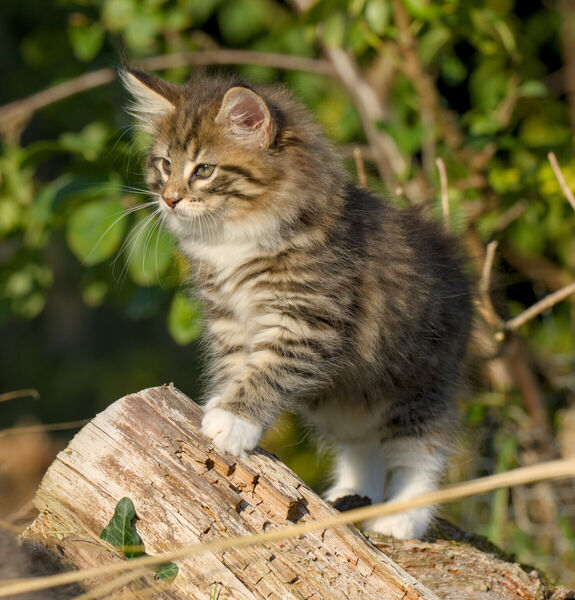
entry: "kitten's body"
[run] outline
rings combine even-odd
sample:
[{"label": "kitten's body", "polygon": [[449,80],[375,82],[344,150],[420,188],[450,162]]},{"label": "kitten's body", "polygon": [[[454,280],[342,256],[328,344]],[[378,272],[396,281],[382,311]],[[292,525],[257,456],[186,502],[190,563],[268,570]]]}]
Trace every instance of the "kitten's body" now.
[{"label": "kitten's body", "polygon": [[[147,128],[155,134],[148,170],[148,186],[163,196],[166,221],[195,267],[194,272],[204,301],[212,371],[203,429],[218,448],[240,454],[251,451],[282,409],[299,409],[339,447],[336,481],[328,496],[331,500],[351,493],[369,497],[374,501],[408,498],[436,487],[443,468],[448,439],[455,423],[454,395],[470,326],[470,293],[453,241],[434,225],[421,219],[414,211],[403,211],[352,186],[334,150],[304,110],[282,90],[251,88],[235,80],[207,80],[180,88],[134,71],[124,79],[139,102],[135,109],[148,114]],[[431,517],[431,509],[421,509],[371,522],[370,527],[401,537],[422,535]]]}]

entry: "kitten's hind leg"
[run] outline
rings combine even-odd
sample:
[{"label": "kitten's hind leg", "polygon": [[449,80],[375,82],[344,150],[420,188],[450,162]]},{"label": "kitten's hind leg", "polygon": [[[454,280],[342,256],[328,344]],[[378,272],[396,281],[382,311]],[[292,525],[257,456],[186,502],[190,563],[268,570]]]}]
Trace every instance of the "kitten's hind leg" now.
[{"label": "kitten's hind leg", "polygon": [[383,498],[385,475],[385,466],[381,452],[381,445],[370,442],[341,445],[335,459],[335,482],[324,495],[326,500],[333,502],[339,498],[356,495],[370,498],[373,503],[381,502]]},{"label": "kitten's hind leg", "polygon": [[[387,501],[403,501],[412,499],[424,493],[432,491],[437,488],[444,469],[446,454],[446,450],[444,446],[435,441],[413,438],[398,438],[384,443],[383,447],[390,471],[388,479]],[[363,524],[364,529],[374,531],[402,539],[418,538],[424,535],[434,516],[434,506],[426,506],[391,515],[377,517]]]}]

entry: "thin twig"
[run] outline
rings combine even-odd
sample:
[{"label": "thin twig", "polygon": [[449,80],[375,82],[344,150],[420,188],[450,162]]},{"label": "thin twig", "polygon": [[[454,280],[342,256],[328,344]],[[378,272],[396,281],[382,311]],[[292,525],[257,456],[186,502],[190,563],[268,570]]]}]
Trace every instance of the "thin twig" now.
[{"label": "thin twig", "polygon": [[20,390],[15,390],[10,392],[0,393],[0,403],[8,401],[15,399],[26,397],[31,397],[35,400],[39,400],[40,396],[39,392],[35,389],[24,389]]},{"label": "thin twig", "polygon": [[572,192],[568,186],[562,172],[556,157],[553,152],[548,152],[548,159],[551,165],[557,180],[565,196],[571,205],[575,211],[575,198]]},{"label": "thin twig", "polygon": [[493,228],[492,235],[500,234],[516,220],[522,216],[525,212],[527,210],[528,204],[524,198],[516,202],[499,216]]},{"label": "thin twig", "polygon": [[482,295],[489,294],[491,283],[491,276],[495,255],[498,245],[498,241],[490,241],[486,249],[486,254],[479,286],[479,289]]},{"label": "thin twig", "polygon": [[503,337],[501,330],[504,328],[504,322],[499,316],[493,305],[490,294],[491,284],[491,277],[495,255],[498,245],[498,241],[492,241],[487,245],[485,259],[483,264],[481,277],[478,288],[478,310],[488,324],[497,329],[495,335],[496,341],[502,341]]},{"label": "thin twig", "polygon": [[444,225],[446,230],[450,230],[450,212],[448,194],[448,183],[446,169],[443,159],[438,157],[435,162],[439,172],[441,189],[441,202]]},{"label": "thin twig", "polygon": [[358,177],[359,185],[362,189],[368,189],[367,177],[366,176],[365,165],[361,148],[355,146],[353,153]]},{"label": "thin twig", "polygon": [[18,427],[2,430],[0,432],[0,438],[12,435],[24,434],[40,432],[55,431],[68,430],[82,427],[90,422],[90,419],[83,419],[74,421],[64,422],[49,424],[43,424],[28,426]]},{"label": "thin twig", "polygon": [[548,295],[524,311],[516,317],[505,322],[504,327],[507,331],[515,331],[527,322],[566,298],[575,293],[575,282],[574,282]]},{"label": "thin twig", "polygon": [[[200,66],[230,64],[249,64],[284,69],[304,71],[334,77],[334,70],[330,63],[323,59],[313,59],[293,55],[229,49],[218,49],[156,56],[143,59],[139,63],[142,68],[150,70],[161,70],[184,66]],[[80,76],[0,107],[0,124],[16,120],[24,120],[38,110],[56,102],[85,91],[110,83],[116,79],[117,73],[115,69],[103,68]]]},{"label": "thin twig", "polygon": [[81,570],[28,580],[17,580],[0,586],[0,598],[77,582],[90,578],[154,566],[190,556],[211,552],[225,551],[230,548],[246,547],[281,541],[299,536],[312,531],[323,530],[429,505],[453,502],[474,495],[489,493],[499,488],[530,484],[537,482],[575,477],[575,457],[546,462],[531,466],[518,468],[507,472],[480,478],[424,494],[407,501],[394,501],[355,509],[323,519],[307,521],[296,525],[273,530],[260,534],[234,537],[208,542],[194,544],[154,556],[148,556]]}]

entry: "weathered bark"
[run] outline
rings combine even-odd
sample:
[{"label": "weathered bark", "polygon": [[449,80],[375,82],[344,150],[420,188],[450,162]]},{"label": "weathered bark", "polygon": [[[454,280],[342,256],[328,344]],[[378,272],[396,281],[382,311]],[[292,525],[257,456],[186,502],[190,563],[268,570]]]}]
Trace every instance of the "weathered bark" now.
[{"label": "weathered bark", "polygon": [[[59,554],[65,563],[76,568],[98,566],[123,559],[98,537],[112,516],[117,501],[126,496],[134,502],[139,518],[137,528],[149,555],[191,544],[236,535],[245,535],[330,516],[336,512],[277,459],[261,450],[244,460],[219,454],[198,431],[200,409],[186,396],[171,386],[148,389],[117,401],[85,427],[59,455],[47,473],[34,500],[41,513],[24,535]],[[220,600],[247,599],[408,599],[546,599],[552,596],[538,578],[492,555],[463,544],[443,541],[403,542],[384,540],[381,547],[427,586],[419,582],[350,526],[310,533],[282,542],[197,555],[178,561],[180,572],[171,584],[155,581],[153,575],[142,575],[118,589],[103,588],[95,598],[141,597],[208,600],[212,584],[219,584]],[[84,582],[87,589],[100,589],[106,579]]]}]

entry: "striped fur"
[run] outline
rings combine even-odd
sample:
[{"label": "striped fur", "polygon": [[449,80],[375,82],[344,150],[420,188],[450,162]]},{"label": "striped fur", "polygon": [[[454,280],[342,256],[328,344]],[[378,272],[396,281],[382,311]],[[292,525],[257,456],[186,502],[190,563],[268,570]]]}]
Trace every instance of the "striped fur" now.
[{"label": "striped fur", "polygon": [[[404,211],[351,185],[338,156],[306,111],[283,88],[260,88],[232,79],[202,79],[176,89],[170,84],[169,100],[175,108],[159,112],[145,124],[155,132],[146,174],[149,187],[167,200],[162,205],[167,226],[177,235],[183,253],[190,259],[204,304],[212,370],[203,429],[220,449],[242,454],[251,450],[282,409],[303,411],[324,435],[339,445],[338,465],[331,500],[346,494],[368,495],[374,502],[389,497],[401,499],[435,487],[444,465],[447,443],[456,424],[454,398],[471,321],[470,290],[454,240],[412,210]],[[428,508],[370,525],[402,538],[422,534],[433,514]],[[131,86],[137,81],[155,94],[163,94],[167,84],[132,71]],[[151,114],[145,106],[133,110],[139,114]],[[145,103],[145,90],[135,97]],[[193,173],[207,173],[215,166],[208,178]]]}]

